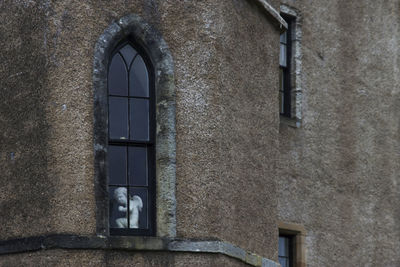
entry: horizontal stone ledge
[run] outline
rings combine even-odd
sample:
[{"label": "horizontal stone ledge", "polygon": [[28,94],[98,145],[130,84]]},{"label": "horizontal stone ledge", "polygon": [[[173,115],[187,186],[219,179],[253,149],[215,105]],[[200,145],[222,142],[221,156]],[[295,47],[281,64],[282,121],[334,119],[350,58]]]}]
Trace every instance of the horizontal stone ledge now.
[{"label": "horizontal stone ledge", "polygon": [[162,251],[179,252],[202,253],[216,253],[237,259],[252,266],[269,267],[280,267],[278,263],[245,250],[230,243],[216,240],[200,240],[178,239],[151,237],[127,236],[80,236],[76,235],[54,234],[56,235],[37,236],[0,241],[0,255],[33,251],[55,249],[94,249],[115,250],[146,251]]}]

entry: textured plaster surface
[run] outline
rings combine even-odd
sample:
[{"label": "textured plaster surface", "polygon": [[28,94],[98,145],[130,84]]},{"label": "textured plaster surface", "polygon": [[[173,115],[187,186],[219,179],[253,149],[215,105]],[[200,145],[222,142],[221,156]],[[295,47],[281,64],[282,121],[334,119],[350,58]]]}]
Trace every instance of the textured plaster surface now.
[{"label": "textured plaster surface", "polygon": [[297,130],[281,124],[280,131],[280,147],[281,151],[278,212],[280,220],[304,225],[307,232],[306,240],[307,266],[400,266],[400,216],[399,212],[400,200],[400,139],[399,132],[400,103],[399,42],[400,26],[399,1],[282,1],[296,8],[302,15],[303,78],[303,126]]},{"label": "textured plaster surface", "polygon": [[[217,237],[270,258],[275,258],[276,229],[269,227],[275,225],[276,213],[274,159],[276,145],[277,123],[275,88],[277,84],[277,63],[276,44],[271,37],[280,35],[265,19],[263,13],[257,12],[259,7],[244,1],[198,3],[191,7],[196,15],[187,27],[191,28],[183,36],[179,30],[174,31],[170,43],[171,47],[182,47],[181,51],[175,53],[177,89],[177,219],[177,228],[178,236],[205,238]],[[178,29],[181,22],[177,19],[172,28]],[[182,16],[182,11],[176,10],[174,16]],[[261,42],[253,42],[257,38]]]},{"label": "textured plaster surface", "polygon": [[[94,46],[99,37],[111,22],[131,13],[139,15],[161,33],[170,48],[175,64],[177,103],[177,235],[181,237],[224,240],[265,257],[276,259],[276,189],[275,162],[278,129],[277,102],[276,96],[279,28],[273,25],[259,6],[253,1],[157,1],[13,1],[0,2],[2,59],[0,73],[2,100],[0,107],[1,156],[0,199],[0,238],[5,239],[49,233],[61,233],[92,234],[96,233],[93,157],[93,110],[92,79]],[[280,5],[277,1],[271,1],[275,9]]]},{"label": "textured plaster surface", "polygon": [[[2,48],[0,73],[1,89],[0,126],[1,130],[0,147],[1,154],[0,199],[0,239],[57,231],[93,233],[94,213],[92,171],[92,153],[89,149],[92,140],[90,106],[82,104],[91,100],[90,87],[90,76],[83,71],[86,64],[91,64],[91,55],[88,51],[92,45],[81,25],[73,25],[73,9],[63,10],[54,3],[43,1],[39,3],[31,1],[1,1],[0,6],[1,27],[0,41]],[[81,45],[74,46],[75,42]]]}]

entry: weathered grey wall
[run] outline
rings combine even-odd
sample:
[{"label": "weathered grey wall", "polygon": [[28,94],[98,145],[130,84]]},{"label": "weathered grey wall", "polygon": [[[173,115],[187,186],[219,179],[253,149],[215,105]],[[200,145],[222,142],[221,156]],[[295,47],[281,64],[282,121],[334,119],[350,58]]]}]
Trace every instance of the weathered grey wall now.
[{"label": "weathered grey wall", "polygon": [[306,244],[308,266],[400,266],[400,230],[400,198],[400,160],[399,128],[400,108],[399,85],[400,79],[399,66],[400,2],[396,0],[388,1],[355,1],[335,0],[302,1],[286,0],[284,2],[298,9],[302,17],[303,89],[303,125],[298,130],[281,124],[280,131],[280,146],[281,154],[279,182],[279,218],[283,221],[304,224],[307,231]]},{"label": "weathered grey wall", "polygon": [[[130,13],[137,14],[162,33],[171,50],[175,63],[177,114],[177,235],[182,238],[221,239],[274,260],[277,255],[275,160],[277,153],[278,122],[276,89],[278,85],[278,50],[279,30],[253,0],[197,1],[22,1],[9,1],[0,2],[1,87],[0,126],[1,177],[0,182],[0,240],[51,233],[95,234],[95,217],[93,157],[93,96],[92,92],[93,50],[97,39],[112,21]],[[194,260],[206,265],[214,259],[195,255]],[[43,258],[52,251],[36,255],[38,262],[46,263]],[[214,256],[223,264],[231,266],[238,263],[222,263],[229,260]],[[6,263],[17,257],[8,256],[1,259]],[[97,251],[91,257],[107,260],[106,256],[96,256]],[[15,264],[22,264],[27,253]],[[273,6],[278,7],[278,1],[272,1]],[[64,252],[57,252],[60,259]]]}]

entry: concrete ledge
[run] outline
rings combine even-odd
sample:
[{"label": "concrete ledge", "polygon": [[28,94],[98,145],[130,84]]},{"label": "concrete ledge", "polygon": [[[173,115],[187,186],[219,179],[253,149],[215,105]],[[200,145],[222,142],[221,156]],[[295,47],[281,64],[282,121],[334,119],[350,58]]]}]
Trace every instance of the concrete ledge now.
[{"label": "concrete ledge", "polygon": [[278,11],[274,8],[265,0],[253,0],[262,6],[264,10],[265,11],[266,11],[269,16],[277,22],[279,26],[282,30],[286,30],[288,29],[288,25],[285,20],[281,17],[279,11]]},{"label": "concrete ledge", "polygon": [[280,267],[278,263],[260,256],[246,251],[232,244],[222,241],[186,240],[154,237],[122,236],[107,237],[103,236],[83,236],[56,234],[57,235],[39,236],[0,241],[0,255],[15,253],[20,253],[47,249],[95,249],[112,250],[149,251],[191,252],[189,253],[216,253],[237,259],[252,266],[267,267]]}]

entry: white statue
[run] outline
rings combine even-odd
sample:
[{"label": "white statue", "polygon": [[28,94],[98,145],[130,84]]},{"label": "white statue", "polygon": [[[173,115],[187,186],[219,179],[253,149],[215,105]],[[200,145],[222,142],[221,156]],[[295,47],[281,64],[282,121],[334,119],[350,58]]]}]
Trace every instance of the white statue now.
[{"label": "white statue", "polygon": [[[135,195],[129,198],[129,228],[139,228],[139,212],[143,209],[143,204],[142,200],[139,196]],[[114,192],[114,199],[118,205],[118,211],[126,213],[127,209],[127,189],[124,187],[118,187]],[[128,224],[126,218],[117,218],[115,221],[118,228],[127,228]]]}]

